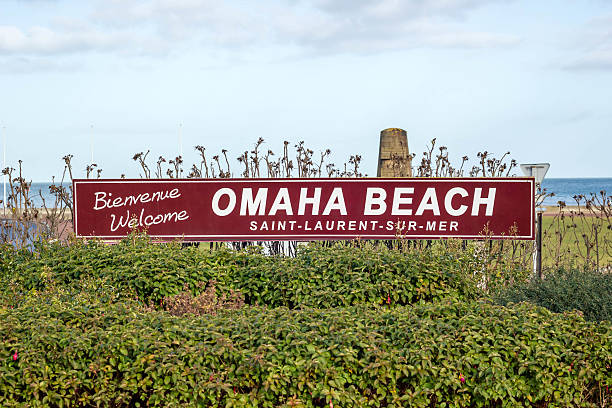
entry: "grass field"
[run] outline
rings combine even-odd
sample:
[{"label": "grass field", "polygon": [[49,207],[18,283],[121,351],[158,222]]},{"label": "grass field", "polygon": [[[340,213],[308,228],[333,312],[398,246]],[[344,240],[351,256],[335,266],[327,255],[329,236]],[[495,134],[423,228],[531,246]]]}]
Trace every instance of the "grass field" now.
[{"label": "grass field", "polygon": [[608,221],[594,217],[543,217],[543,264],[545,268],[557,265],[574,265],[579,266],[588,263],[602,267],[612,265],[612,230]]},{"label": "grass field", "polygon": [[[543,269],[575,268],[591,270],[611,268],[612,264],[612,229],[607,219],[592,217],[570,217],[544,216],[543,221]],[[510,245],[496,241],[493,252],[501,250],[501,258],[517,260],[523,264],[523,268],[531,271],[535,242],[523,241],[515,241]],[[199,245],[201,251],[209,252],[211,247],[209,242],[204,242]],[[446,247],[449,241],[434,241],[433,246],[442,245]],[[512,255],[513,248],[520,248],[517,255]],[[431,243],[427,244],[423,241],[422,248],[427,248]]]},{"label": "grass field", "polygon": [[[591,217],[563,217],[544,216],[543,221],[543,268],[556,268],[560,267],[586,269],[601,269],[612,266],[612,229],[606,219]],[[530,254],[522,256],[526,260],[525,264],[530,270],[532,245],[523,241],[524,249]],[[504,245],[502,250],[509,258],[512,245]],[[200,244],[200,249],[204,251],[210,251],[210,242]]]}]

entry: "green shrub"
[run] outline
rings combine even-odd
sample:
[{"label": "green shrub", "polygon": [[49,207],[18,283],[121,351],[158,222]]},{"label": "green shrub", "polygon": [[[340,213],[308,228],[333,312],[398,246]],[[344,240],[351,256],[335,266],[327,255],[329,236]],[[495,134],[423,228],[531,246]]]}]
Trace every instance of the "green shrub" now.
[{"label": "green shrub", "polygon": [[474,298],[475,290],[468,278],[467,265],[471,258],[467,256],[460,258],[446,254],[423,252],[402,253],[384,248],[360,247],[324,247],[316,245],[300,250],[296,258],[282,258],[244,252],[234,253],[214,265],[217,275],[230,287],[240,291],[248,304],[294,307],[314,307],[321,308],[362,304],[384,304],[403,305],[430,302],[448,297],[461,298]]},{"label": "green shrub", "polygon": [[473,298],[476,292],[469,278],[472,258],[469,254],[434,253],[430,251],[403,253],[379,247],[336,247],[310,246],[300,250],[295,258],[264,255],[253,250],[237,251],[223,250],[208,252],[191,247],[182,249],[176,244],[153,245],[144,239],[135,242],[125,241],[115,245],[105,245],[93,242],[69,246],[47,245],[32,254],[4,251],[2,280],[24,290],[43,289],[49,278],[61,285],[79,285],[80,278],[89,277],[104,278],[121,293],[132,294],[146,303],[158,304],[165,298],[175,296],[182,291],[186,284],[195,296],[203,290],[201,283],[215,281],[219,295],[229,295],[230,291],[239,291],[249,305],[285,306],[290,308],[305,307],[331,307],[364,304],[386,304],[402,305],[429,302],[447,297],[462,298]]},{"label": "green shrub", "polygon": [[592,406],[611,402],[608,387],[612,386],[612,328],[606,324],[587,323],[576,314],[558,315],[541,308],[524,304],[508,308],[481,303],[445,302],[411,307],[341,307],[327,310],[247,307],[202,317],[174,317],[162,312],[141,313],[131,305],[96,302],[87,303],[51,296],[27,299],[14,309],[0,308],[0,406],[165,406],[258,407],[298,406],[317,407],[337,406],[490,407],[544,406],[551,407]]},{"label": "green shrub", "polygon": [[582,312],[586,320],[605,320],[612,321],[612,274],[591,271],[587,272],[576,270],[560,270],[548,275],[543,279],[534,279],[525,283],[517,284],[499,292],[495,297],[496,302],[504,305],[509,303],[526,301],[546,308],[554,312],[561,312],[575,310]]}]

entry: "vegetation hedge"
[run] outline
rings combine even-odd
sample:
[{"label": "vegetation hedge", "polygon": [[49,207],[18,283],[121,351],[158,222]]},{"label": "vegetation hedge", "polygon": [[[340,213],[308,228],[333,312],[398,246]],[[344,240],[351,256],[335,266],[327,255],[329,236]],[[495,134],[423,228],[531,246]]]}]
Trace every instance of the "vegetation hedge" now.
[{"label": "vegetation hedge", "polygon": [[496,302],[503,305],[526,301],[546,308],[554,312],[561,312],[573,310],[578,310],[582,312],[586,320],[605,320],[612,321],[612,274],[595,271],[566,270],[562,269],[555,272],[550,273],[542,280],[536,279],[526,282],[521,282],[502,290],[494,297]]},{"label": "vegetation hedge", "polygon": [[98,299],[72,299],[68,290],[60,296],[41,293],[29,297],[17,307],[0,309],[0,406],[67,406],[78,407],[101,406],[322,407],[326,406],[503,407],[531,406],[568,407],[610,403],[609,388],[612,384],[612,328],[608,325],[586,322],[577,314],[559,315],[526,303],[508,308],[483,303],[446,301],[420,306],[342,307],[327,310],[249,307],[202,317],[173,317],[164,312],[145,312],[128,303],[106,303]]},{"label": "vegetation hedge", "polygon": [[176,295],[187,285],[195,295],[205,289],[199,283],[214,282],[218,292],[240,291],[249,305],[321,308],[362,304],[378,304],[391,303],[397,305],[423,303],[450,297],[466,299],[473,298],[476,292],[469,273],[476,259],[468,253],[459,257],[453,254],[428,251],[403,253],[382,247],[312,246],[301,249],[295,258],[264,255],[254,250],[232,251],[228,250],[204,251],[193,247],[181,249],[177,244],[151,245],[147,240],[123,241],[116,245],[105,245],[93,242],[68,246],[44,245],[34,252],[16,252],[7,247],[2,251],[2,278],[18,290],[43,289],[50,278],[62,285],[76,285],[83,276],[103,278],[121,293],[137,297],[146,303],[158,304],[165,298]]},{"label": "vegetation hedge", "polygon": [[[612,403],[612,327],[609,322],[587,322],[577,313],[558,314],[526,303],[498,306],[474,300],[478,293],[472,277],[481,265],[470,252],[429,250],[401,252],[371,245],[343,246],[306,246],[295,258],[266,256],[256,251],[204,251],[172,244],[152,245],[146,239],[134,238],[112,246],[91,242],[62,246],[42,243],[32,252],[0,247],[0,406],[96,406],[327,407],[402,406],[425,407],[607,406]],[[173,316],[171,312],[191,311],[196,304],[204,315]],[[161,311],[158,302],[175,300],[174,306]],[[183,292],[185,287],[201,296],[196,300]],[[246,304],[232,296],[233,290],[240,291]]]}]

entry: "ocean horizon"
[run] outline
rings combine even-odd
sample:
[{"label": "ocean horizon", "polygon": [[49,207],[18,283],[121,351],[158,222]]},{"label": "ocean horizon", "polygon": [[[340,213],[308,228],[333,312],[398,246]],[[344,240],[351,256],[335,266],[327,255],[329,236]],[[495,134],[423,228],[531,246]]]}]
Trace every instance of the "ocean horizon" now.
[{"label": "ocean horizon", "polygon": [[[599,195],[603,191],[608,196],[612,196],[612,177],[608,178],[544,178],[542,186],[546,193],[553,193],[555,196],[546,197],[543,203],[544,206],[557,206],[560,201],[568,205],[577,205],[576,197],[582,195],[588,198],[593,194]],[[583,199],[582,204],[585,204]]]}]

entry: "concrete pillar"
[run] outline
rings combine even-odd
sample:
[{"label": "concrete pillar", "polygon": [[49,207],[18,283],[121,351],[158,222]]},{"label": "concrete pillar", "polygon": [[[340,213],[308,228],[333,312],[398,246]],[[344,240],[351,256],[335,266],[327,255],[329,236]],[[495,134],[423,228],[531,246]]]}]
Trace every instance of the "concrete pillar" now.
[{"label": "concrete pillar", "polygon": [[407,134],[405,130],[397,128],[390,128],[381,131],[380,136],[379,154],[378,159],[377,177],[412,177],[411,157],[408,149]]}]

